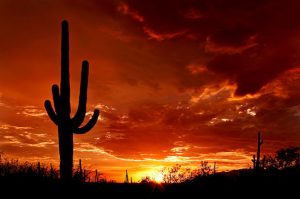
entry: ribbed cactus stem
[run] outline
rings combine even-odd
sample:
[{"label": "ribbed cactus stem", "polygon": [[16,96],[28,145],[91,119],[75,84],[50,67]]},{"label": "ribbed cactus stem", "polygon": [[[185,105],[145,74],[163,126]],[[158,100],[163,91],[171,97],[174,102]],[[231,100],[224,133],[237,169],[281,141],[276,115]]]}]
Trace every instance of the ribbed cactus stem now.
[{"label": "ribbed cactus stem", "polygon": [[86,133],[93,128],[97,121],[99,114],[99,110],[95,109],[92,117],[86,125],[80,128],[84,120],[86,112],[87,95],[88,81],[89,65],[87,61],[83,61],[82,64],[80,91],[78,108],[75,116],[71,118],[70,88],[69,65],[69,37],[68,22],[63,20],[62,25],[61,57],[61,75],[60,88],[55,83],[52,87],[52,91],[54,106],[54,110],[49,100],[45,100],[45,107],[48,114],[50,118],[58,127],[59,144],[60,162],[60,171],[61,179],[65,181],[70,181],[72,178],[73,156],[73,133],[80,134]]},{"label": "ribbed cactus stem", "polygon": [[61,115],[63,119],[68,120],[69,120],[70,116],[71,107],[70,102],[70,89],[69,70],[69,36],[68,25],[67,21],[63,21],[62,24],[62,32],[61,51],[61,73],[60,92],[60,103],[63,108],[63,112],[60,113],[63,115]]}]

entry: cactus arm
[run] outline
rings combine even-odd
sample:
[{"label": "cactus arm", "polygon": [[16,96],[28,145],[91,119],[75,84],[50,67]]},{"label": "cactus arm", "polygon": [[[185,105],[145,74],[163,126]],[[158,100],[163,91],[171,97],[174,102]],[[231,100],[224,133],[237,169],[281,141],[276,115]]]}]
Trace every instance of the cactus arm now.
[{"label": "cactus arm", "polygon": [[54,105],[56,113],[59,113],[59,89],[58,85],[54,84],[52,87],[52,92]]},{"label": "cactus arm", "polygon": [[51,102],[48,100],[47,99],[44,103],[45,108],[51,120],[57,125],[58,125],[58,118],[55,112],[52,107]]},{"label": "cactus arm", "polygon": [[69,70],[69,36],[68,25],[67,21],[63,21],[62,24],[62,33],[61,52],[61,73],[60,92],[61,106],[64,107],[64,111],[62,113],[62,117],[65,118],[69,118],[70,112],[71,112],[70,97],[70,89]]},{"label": "cactus arm", "polygon": [[83,61],[82,63],[81,80],[80,91],[78,108],[76,113],[74,117],[72,119],[72,125],[74,129],[78,128],[82,123],[84,121],[86,110],[87,97],[88,79],[89,68],[88,61]]},{"label": "cactus arm", "polygon": [[261,140],[260,143],[261,146],[263,144],[263,140]]},{"label": "cactus arm", "polygon": [[74,133],[77,134],[83,134],[87,132],[93,128],[97,121],[99,114],[99,110],[97,109],[95,109],[92,117],[86,125],[82,127],[80,127],[74,130]]}]

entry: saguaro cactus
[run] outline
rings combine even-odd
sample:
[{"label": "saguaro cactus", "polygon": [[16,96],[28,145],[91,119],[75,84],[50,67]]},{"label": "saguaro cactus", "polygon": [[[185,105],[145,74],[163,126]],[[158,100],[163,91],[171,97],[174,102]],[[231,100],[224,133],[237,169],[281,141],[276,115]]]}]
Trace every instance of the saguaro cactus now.
[{"label": "saguaro cactus", "polygon": [[255,168],[258,172],[260,168],[260,157],[261,145],[263,144],[263,140],[261,138],[261,134],[259,130],[257,140],[257,155],[255,167]]},{"label": "saguaro cactus", "polygon": [[78,108],[73,118],[71,118],[70,114],[71,110],[70,97],[69,64],[69,43],[68,22],[63,20],[62,25],[61,57],[61,75],[60,88],[56,83],[52,87],[52,91],[54,106],[53,108],[50,101],[46,100],[44,104],[46,110],[50,118],[58,127],[59,146],[60,160],[60,173],[62,181],[68,181],[72,179],[73,155],[73,133],[78,134],[83,134],[88,132],[96,124],[99,114],[99,110],[95,109],[92,117],[84,127],[80,127],[84,120],[86,111],[87,96],[88,80],[88,74],[89,66],[88,61],[83,61],[82,64],[81,79],[79,101]]}]

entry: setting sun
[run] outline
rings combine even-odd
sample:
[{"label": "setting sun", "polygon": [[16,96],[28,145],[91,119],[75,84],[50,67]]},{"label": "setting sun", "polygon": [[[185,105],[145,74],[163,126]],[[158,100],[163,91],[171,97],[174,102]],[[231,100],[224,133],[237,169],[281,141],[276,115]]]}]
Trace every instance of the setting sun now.
[{"label": "setting sun", "polygon": [[163,181],[163,174],[161,173],[155,173],[153,176],[154,181],[157,183],[162,183]]}]

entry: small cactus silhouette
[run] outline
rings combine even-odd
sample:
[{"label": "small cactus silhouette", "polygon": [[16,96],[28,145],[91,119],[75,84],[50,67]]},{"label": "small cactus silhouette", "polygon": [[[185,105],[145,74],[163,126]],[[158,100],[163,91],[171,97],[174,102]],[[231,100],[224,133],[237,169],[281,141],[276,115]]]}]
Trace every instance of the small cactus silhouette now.
[{"label": "small cactus silhouette", "polygon": [[98,178],[99,180],[98,174],[98,170],[96,168],[95,173],[95,182],[98,183]]},{"label": "small cactus silhouette", "polygon": [[129,179],[127,169],[126,171],[124,183],[129,183]]},{"label": "small cactus silhouette", "polygon": [[59,146],[60,160],[60,170],[61,180],[65,181],[69,181],[72,179],[73,157],[73,133],[78,134],[82,134],[86,133],[93,128],[97,121],[99,114],[99,110],[95,109],[92,117],[86,125],[82,127],[80,127],[84,120],[86,112],[87,95],[88,81],[88,74],[89,66],[88,61],[83,61],[82,64],[81,78],[80,91],[79,102],[77,112],[73,118],[70,117],[71,110],[70,97],[69,63],[69,43],[68,22],[63,20],[62,25],[62,31],[61,54],[61,77],[60,88],[56,83],[52,87],[52,92],[54,105],[54,109],[52,106],[50,100],[46,100],[44,104],[46,110],[50,118],[58,127]]},{"label": "small cactus silhouette", "polygon": [[255,164],[256,166],[256,155],[253,155],[253,159],[251,160],[253,164],[253,169],[257,168],[256,167]]},{"label": "small cactus silhouette", "polygon": [[213,175],[217,174],[216,173],[216,161],[214,161],[213,171]]}]

